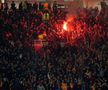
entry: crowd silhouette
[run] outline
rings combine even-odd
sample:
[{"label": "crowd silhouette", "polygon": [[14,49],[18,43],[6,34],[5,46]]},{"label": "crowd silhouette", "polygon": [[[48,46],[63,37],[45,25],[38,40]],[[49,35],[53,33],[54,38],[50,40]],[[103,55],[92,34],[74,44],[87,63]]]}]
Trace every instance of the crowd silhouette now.
[{"label": "crowd silhouette", "polygon": [[[37,4],[37,3],[32,4],[27,2],[22,2],[19,4],[19,8],[16,8],[16,5],[13,0],[10,9],[7,3],[1,4],[0,13],[0,90],[107,90],[108,86],[108,7],[107,5],[99,11],[98,8],[83,8],[83,10],[77,12],[77,14],[74,18],[75,25],[74,30],[79,23],[82,30],[86,31],[80,37],[75,39],[73,44],[63,45],[59,43],[61,39],[52,32],[58,32],[56,26],[58,24],[58,20],[65,20],[66,15],[64,11],[60,9],[57,9],[57,2],[53,3],[53,10],[50,5],[45,10],[42,3]],[[41,48],[39,52],[36,52],[32,46],[34,39],[38,39],[38,35],[45,33],[49,36],[45,38],[50,44]],[[46,20],[43,20],[44,13],[48,13],[50,17]]]}]

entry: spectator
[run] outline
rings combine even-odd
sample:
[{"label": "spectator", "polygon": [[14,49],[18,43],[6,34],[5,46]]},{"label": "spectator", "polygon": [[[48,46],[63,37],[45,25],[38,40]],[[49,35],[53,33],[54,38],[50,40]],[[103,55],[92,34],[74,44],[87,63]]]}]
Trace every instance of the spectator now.
[{"label": "spectator", "polygon": [[11,4],[11,8],[14,12],[16,10],[16,6],[14,1],[13,0]]},{"label": "spectator", "polygon": [[40,83],[37,87],[37,90],[45,90],[44,86]]}]

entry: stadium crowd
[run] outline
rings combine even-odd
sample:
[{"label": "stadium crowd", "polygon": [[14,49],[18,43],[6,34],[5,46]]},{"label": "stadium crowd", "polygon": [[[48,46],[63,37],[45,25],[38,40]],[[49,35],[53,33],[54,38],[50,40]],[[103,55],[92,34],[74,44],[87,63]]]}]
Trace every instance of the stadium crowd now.
[{"label": "stadium crowd", "polygon": [[[107,90],[108,86],[108,11],[107,6],[103,8],[99,12],[98,8],[88,8],[90,9],[85,8],[81,11],[78,12],[76,17],[74,18],[74,22],[77,24],[81,24],[81,28],[87,32],[83,34],[82,35],[82,36],[76,39],[72,45],[64,45],[58,44],[59,40],[60,39],[53,34],[55,33],[49,33],[53,31],[57,32],[57,28],[56,27],[57,21],[62,19],[65,20],[65,12],[59,9],[57,9],[56,2],[54,2],[53,9],[53,11],[50,6],[46,9],[43,8],[43,4],[39,3],[39,7],[37,3],[33,4],[33,5],[27,2],[19,4],[19,9],[17,9],[15,3],[13,2],[12,1],[11,8],[8,8],[8,4],[1,5],[0,12],[0,90]],[[39,34],[41,34],[46,33],[50,37],[46,38],[49,41],[53,41],[53,44],[50,44],[44,47],[37,53],[32,46],[32,44],[33,40],[37,39]],[[43,20],[44,18],[43,16],[45,12],[49,14],[47,20]],[[74,28],[75,29],[76,25]],[[49,35],[52,34],[51,36]]]}]

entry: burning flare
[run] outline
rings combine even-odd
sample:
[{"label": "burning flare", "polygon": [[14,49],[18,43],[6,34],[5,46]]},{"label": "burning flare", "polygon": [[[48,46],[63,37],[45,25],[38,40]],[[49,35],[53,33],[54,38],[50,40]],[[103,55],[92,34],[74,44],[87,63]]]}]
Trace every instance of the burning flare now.
[{"label": "burning flare", "polygon": [[64,22],[63,27],[63,29],[67,31],[67,22]]}]

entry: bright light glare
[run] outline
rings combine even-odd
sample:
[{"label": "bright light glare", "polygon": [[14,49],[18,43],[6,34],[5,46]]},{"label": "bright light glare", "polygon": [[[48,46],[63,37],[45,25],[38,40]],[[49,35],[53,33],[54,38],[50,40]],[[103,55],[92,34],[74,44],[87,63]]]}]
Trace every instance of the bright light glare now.
[{"label": "bright light glare", "polygon": [[2,3],[4,3],[4,0],[1,0]]}]

